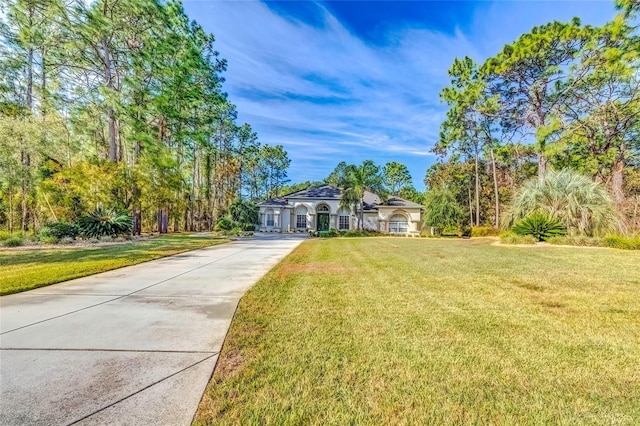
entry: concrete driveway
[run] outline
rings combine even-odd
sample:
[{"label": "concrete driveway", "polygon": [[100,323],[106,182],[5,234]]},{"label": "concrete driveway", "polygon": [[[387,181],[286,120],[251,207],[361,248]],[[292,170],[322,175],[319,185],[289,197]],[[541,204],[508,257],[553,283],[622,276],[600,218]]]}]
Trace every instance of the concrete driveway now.
[{"label": "concrete driveway", "polygon": [[238,301],[245,291],[303,240],[304,236],[292,235],[262,234],[252,238],[190,252],[18,294],[0,297],[0,425],[123,424],[185,425],[190,423],[215,364]]}]

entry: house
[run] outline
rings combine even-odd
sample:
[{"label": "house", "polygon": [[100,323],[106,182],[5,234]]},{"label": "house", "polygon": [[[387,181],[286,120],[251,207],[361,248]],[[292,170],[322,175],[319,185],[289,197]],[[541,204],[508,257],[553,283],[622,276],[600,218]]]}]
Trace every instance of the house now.
[{"label": "house", "polygon": [[[326,185],[306,189],[268,200],[259,204],[260,222],[259,229],[263,232],[296,232],[325,231],[330,229],[347,230],[357,229],[359,211],[360,205],[357,211],[353,208],[341,207],[342,189]],[[387,233],[408,234],[416,234],[420,232],[422,206],[416,203],[396,197],[391,197],[384,202],[376,195],[370,192],[365,192],[363,215],[363,228]]]}]

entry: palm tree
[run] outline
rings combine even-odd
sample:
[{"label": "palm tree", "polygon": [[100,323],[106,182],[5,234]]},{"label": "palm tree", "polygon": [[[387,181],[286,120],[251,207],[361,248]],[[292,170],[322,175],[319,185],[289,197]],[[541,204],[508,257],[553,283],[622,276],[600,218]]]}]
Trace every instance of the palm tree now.
[{"label": "palm tree", "polygon": [[619,230],[622,226],[619,215],[611,198],[604,187],[588,177],[569,169],[558,171],[549,171],[543,178],[534,178],[524,183],[515,195],[503,219],[503,227],[507,228],[511,226],[517,221],[535,213],[541,213],[560,220],[571,234],[596,235]]},{"label": "palm tree", "polygon": [[372,192],[382,198],[386,197],[387,191],[384,184],[384,180],[379,167],[372,160],[365,160],[360,166],[352,165],[348,165],[341,170],[341,176],[337,179],[338,185],[343,189],[343,193],[341,201],[341,206],[349,209],[353,207],[357,211],[359,206],[358,229],[362,230],[363,226],[364,196],[366,191]]}]

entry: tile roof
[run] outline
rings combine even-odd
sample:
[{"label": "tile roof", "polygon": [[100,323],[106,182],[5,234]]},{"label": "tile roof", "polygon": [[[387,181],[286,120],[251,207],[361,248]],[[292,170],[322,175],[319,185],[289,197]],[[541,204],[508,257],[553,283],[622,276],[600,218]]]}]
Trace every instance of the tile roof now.
[{"label": "tile roof", "polygon": [[[276,198],[268,200],[259,204],[259,206],[267,206],[282,207],[289,206],[288,199],[302,198],[311,199],[341,199],[342,193],[342,189],[327,185],[322,186],[313,187],[298,191]],[[394,196],[382,202],[379,196],[369,191],[365,191],[364,198],[364,211],[376,210],[380,207],[417,208],[423,208],[422,205]]]},{"label": "tile roof", "polygon": [[339,188],[327,185],[321,186],[313,187],[303,190],[288,194],[283,196],[285,198],[308,198],[331,199],[340,199],[342,192]]},{"label": "tile roof", "polygon": [[258,206],[275,206],[280,207],[287,206],[288,204],[287,200],[283,198],[279,197],[281,198],[276,198],[270,199],[258,204]]}]

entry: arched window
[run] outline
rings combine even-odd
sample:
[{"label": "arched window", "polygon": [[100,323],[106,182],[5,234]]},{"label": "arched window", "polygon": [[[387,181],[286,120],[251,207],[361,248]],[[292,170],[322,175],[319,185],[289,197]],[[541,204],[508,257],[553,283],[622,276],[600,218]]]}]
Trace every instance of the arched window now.
[{"label": "arched window", "polygon": [[317,207],[316,212],[326,213],[324,212],[329,213],[330,211],[329,207],[326,205],[321,205]]},{"label": "arched window", "polygon": [[390,218],[389,225],[389,232],[394,233],[408,233],[408,221],[406,217],[400,214],[396,214]]}]

